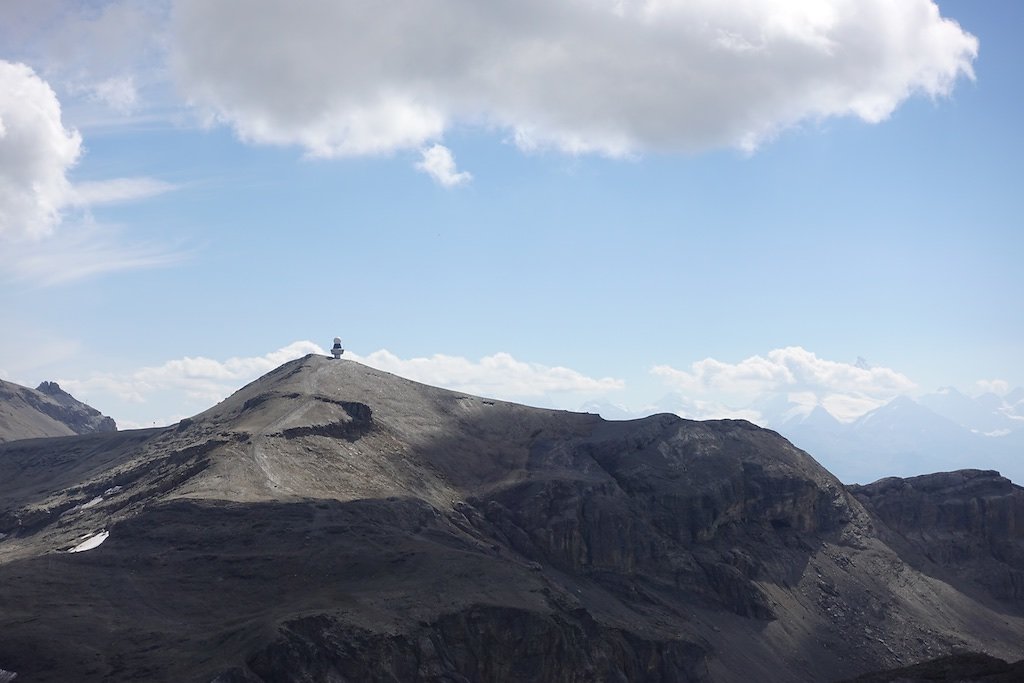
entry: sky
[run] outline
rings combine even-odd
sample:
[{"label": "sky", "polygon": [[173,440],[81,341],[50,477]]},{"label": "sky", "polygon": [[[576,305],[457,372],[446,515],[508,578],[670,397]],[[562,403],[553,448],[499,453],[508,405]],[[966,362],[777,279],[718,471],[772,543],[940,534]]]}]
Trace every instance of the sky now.
[{"label": "sky", "polygon": [[351,358],[433,385],[567,410],[599,401],[642,413],[673,391],[690,397],[689,417],[759,416],[748,407],[773,391],[810,397],[846,421],[900,394],[920,395],[951,384],[972,395],[1024,386],[1024,196],[1021,187],[1024,5],[1014,0],[813,0],[493,0],[385,0],[371,4],[329,0],[7,0],[0,13],[0,378],[32,386],[51,379],[127,427],[165,424],[200,411],[283,361],[327,348],[340,335]]}]

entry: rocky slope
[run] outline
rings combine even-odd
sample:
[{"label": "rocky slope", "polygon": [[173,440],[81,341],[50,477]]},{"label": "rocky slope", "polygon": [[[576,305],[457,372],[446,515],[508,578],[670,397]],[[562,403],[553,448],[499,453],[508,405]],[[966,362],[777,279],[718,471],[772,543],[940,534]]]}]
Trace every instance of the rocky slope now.
[{"label": "rocky slope", "polygon": [[[741,421],[692,422],[665,415],[616,424],[592,415],[534,409],[427,387],[349,362],[311,356],[286,364],[211,409],[173,428],[0,445],[0,667],[26,680],[369,681],[817,681],[844,678],[968,649],[1012,661],[1024,656],[1024,613],[1019,602],[999,598],[997,585],[951,579],[923,562],[915,544],[865,491],[850,492],[806,454],[774,433]],[[993,530],[992,561],[1003,535]],[[92,550],[66,553],[91,539]]]},{"label": "rocky slope", "polygon": [[884,534],[891,546],[901,548],[904,559],[922,571],[955,581],[981,598],[994,598],[997,604],[1024,607],[1024,490],[993,471],[964,470],[902,479],[887,478],[866,486],[851,486],[850,490],[883,523]]},{"label": "rocky slope", "polygon": [[117,430],[114,421],[93,408],[79,401],[63,390],[54,382],[43,382],[35,390],[12,383],[0,380],[0,442],[32,438],[86,434],[98,432],[111,432]]}]

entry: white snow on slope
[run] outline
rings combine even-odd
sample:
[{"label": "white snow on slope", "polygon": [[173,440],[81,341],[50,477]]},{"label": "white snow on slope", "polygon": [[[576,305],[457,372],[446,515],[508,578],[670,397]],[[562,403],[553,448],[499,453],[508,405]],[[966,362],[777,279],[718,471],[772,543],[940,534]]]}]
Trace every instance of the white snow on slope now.
[{"label": "white snow on slope", "polygon": [[70,549],[68,552],[73,553],[81,552],[91,550],[102,544],[109,536],[109,532],[105,530],[92,536]]}]

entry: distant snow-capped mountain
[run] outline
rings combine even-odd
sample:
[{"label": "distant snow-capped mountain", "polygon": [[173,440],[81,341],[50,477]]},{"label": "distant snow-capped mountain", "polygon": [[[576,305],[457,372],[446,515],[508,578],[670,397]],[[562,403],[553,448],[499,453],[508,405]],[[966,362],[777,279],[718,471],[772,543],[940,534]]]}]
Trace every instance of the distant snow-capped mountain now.
[{"label": "distant snow-capped mountain", "polygon": [[933,470],[950,470],[968,467],[998,470],[1014,481],[1024,481],[1024,425],[1001,411],[1005,406],[1001,403],[998,412],[984,410],[984,405],[954,390],[945,390],[915,400],[906,396],[900,396],[848,424],[838,423],[830,427],[827,420],[819,419],[810,424],[781,425],[777,430],[798,446],[808,451],[846,482],[868,482],[884,476],[909,476]]},{"label": "distant snow-capped mountain", "polygon": [[934,393],[919,397],[918,402],[936,413],[953,421],[959,425],[972,431],[986,434],[1012,429],[1019,426],[1024,426],[1024,422],[1013,419],[1012,407],[995,394],[989,393],[976,398],[970,398],[953,387],[944,387]]}]

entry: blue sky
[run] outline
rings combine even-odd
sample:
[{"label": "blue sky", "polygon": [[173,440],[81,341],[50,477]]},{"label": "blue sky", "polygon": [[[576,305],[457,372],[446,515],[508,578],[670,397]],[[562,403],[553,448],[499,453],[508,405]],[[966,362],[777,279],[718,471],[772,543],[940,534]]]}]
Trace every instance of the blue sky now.
[{"label": "blue sky", "polygon": [[29,385],[52,378],[127,426],[161,423],[197,412],[275,364],[342,336],[353,357],[426,382],[564,409],[599,400],[643,411],[671,390],[692,394],[694,418],[732,414],[766,392],[810,390],[849,418],[893,396],[955,385],[969,393],[1024,385],[1022,138],[1020,2],[938,2],[926,2],[634,2],[497,3],[472,13],[456,3],[388,0],[369,17],[347,3],[309,2],[307,17],[281,12],[289,3],[16,0],[0,10],[4,134],[0,141],[0,306],[4,310],[0,377]]}]

